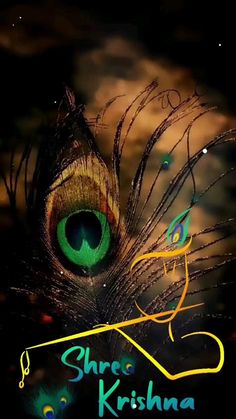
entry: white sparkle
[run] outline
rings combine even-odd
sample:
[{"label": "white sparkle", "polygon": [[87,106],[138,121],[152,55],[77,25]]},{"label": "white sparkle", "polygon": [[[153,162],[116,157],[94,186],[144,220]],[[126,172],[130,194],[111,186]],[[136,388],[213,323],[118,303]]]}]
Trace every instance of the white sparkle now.
[{"label": "white sparkle", "polygon": [[223,45],[220,43],[217,45],[220,47]]},{"label": "white sparkle", "polygon": [[205,154],[209,151],[205,148],[202,150],[203,154]]},{"label": "white sparkle", "polygon": [[58,101],[54,100],[54,104],[58,103],[56,102]]},{"label": "white sparkle", "polygon": [[15,24],[12,24],[12,27],[15,27]]},{"label": "white sparkle", "polygon": [[133,404],[132,407],[134,409],[138,406],[135,404]]},{"label": "white sparkle", "polygon": [[62,271],[60,271],[60,273],[62,276],[64,272]]},{"label": "white sparkle", "polygon": [[19,16],[20,21],[22,18],[22,16]]},{"label": "white sparkle", "polygon": [[104,282],[103,287],[106,287],[106,284]]}]

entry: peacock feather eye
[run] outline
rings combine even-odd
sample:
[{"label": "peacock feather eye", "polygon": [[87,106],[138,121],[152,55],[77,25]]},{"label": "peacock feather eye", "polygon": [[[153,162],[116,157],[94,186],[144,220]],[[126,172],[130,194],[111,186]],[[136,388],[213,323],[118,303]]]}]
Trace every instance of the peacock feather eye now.
[{"label": "peacock feather eye", "polygon": [[60,399],[60,404],[61,408],[65,408],[66,404],[67,406],[68,401],[66,397],[64,396],[63,395]]},{"label": "peacock feather eye", "polygon": [[170,167],[173,161],[173,157],[169,154],[167,154],[162,157],[161,166],[161,168],[166,171],[169,170]]},{"label": "peacock feather eye", "polygon": [[121,360],[120,365],[121,363],[121,370],[125,375],[129,375],[134,374],[135,370],[135,364],[133,360],[129,358],[125,357]]},{"label": "peacock feather eye", "polygon": [[78,157],[75,161],[67,166],[52,184],[45,200],[45,208],[42,241],[48,253],[52,265],[58,272],[62,272],[68,277],[83,283],[83,279],[88,273],[92,276],[99,275],[113,262],[112,256],[118,251],[116,246],[125,232],[124,224],[120,212],[117,188],[114,178],[110,176],[106,165],[95,153],[84,154]]},{"label": "peacock feather eye", "polygon": [[45,405],[43,408],[43,416],[48,419],[54,419],[55,415],[54,417],[54,410],[52,406],[50,405]]},{"label": "peacock feather eye", "polygon": [[125,369],[128,374],[133,374],[134,372],[134,368],[133,364],[129,363],[128,362],[125,366]]},{"label": "peacock feather eye", "polygon": [[64,255],[69,261],[78,266],[85,268],[90,268],[101,262],[106,255],[110,247],[111,239],[111,235],[110,226],[106,215],[99,211],[86,209],[88,210],[79,210],[60,220],[57,226],[57,238],[59,246]]},{"label": "peacock feather eye", "polygon": [[171,240],[173,244],[177,244],[178,242],[182,240],[184,233],[184,228],[182,224],[177,224],[174,229],[172,233],[171,234]]},{"label": "peacock feather eye", "polygon": [[[181,213],[176,217],[174,219],[171,223],[167,231],[167,239],[171,245],[172,244],[173,244],[179,247],[183,245],[187,237],[188,233],[189,224],[190,220],[190,216],[187,216],[190,210],[190,208]],[[185,218],[185,222],[183,224],[183,222]]]}]

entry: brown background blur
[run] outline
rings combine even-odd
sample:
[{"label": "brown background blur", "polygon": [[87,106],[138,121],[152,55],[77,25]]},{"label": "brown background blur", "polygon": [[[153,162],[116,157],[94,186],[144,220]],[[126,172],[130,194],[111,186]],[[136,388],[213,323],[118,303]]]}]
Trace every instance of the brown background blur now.
[{"label": "brown background blur", "polygon": [[[9,151],[16,146],[16,161],[24,144],[34,142],[35,149],[47,126],[55,122],[57,109],[65,84],[73,88],[81,102],[87,105],[88,116],[95,116],[109,98],[119,94],[126,94],[125,98],[117,102],[111,109],[105,122],[113,128],[126,104],[153,79],[159,78],[161,88],[177,88],[185,98],[196,87],[206,94],[206,101],[219,107],[216,111],[206,116],[195,126],[191,140],[191,151],[201,148],[205,142],[218,133],[236,125],[235,113],[236,105],[235,95],[234,48],[234,30],[233,11],[228,1],[218,6],[210,2],[175,0],[141,4],[135,4],[128,8],[120,3],[114,8],[101,3],[93,5],[86,2],[55,1],[1,2],[0,50],[1,64],[1,94],[0,159],[1,168],[7,172],[9,165]],[[123,189],[131,177],[130,162],[136,162],[151,130],[165,115],[154,103],[138,122],[125,151]],[[222,215],[227,207],[231,216],[233,211],[232,198],[235,192],[233,179],[221,187],[222,199],[217,201],[214,193],[204,208],[205,214],[200,213],[196,218],[204,219],[208,225],[211,220],[213,212]],[[212,178],[206,178],[205,173],[210,166],[212,175],[218,174],[221,169],[232,166],[235,161],[234,152],[229,148],[223,152],[209,156],[198,175],[197,181],[200,187]],[[169,129],[156,152],[158,158],[168,150],[184,127],[185,122],[180,126]],[[10,221],[8,216],[7,201],[2,184],[0,190],[0,225],[2,229],[8,228]],[[101,138],[100,146],[104,155],[109,155],[113,141],[112,130],[105,129]],[[177,170],[183,162],[184,157],[180,149],[175,163]],[[23,193],[18,196],[19,210],[23,210]]]}]

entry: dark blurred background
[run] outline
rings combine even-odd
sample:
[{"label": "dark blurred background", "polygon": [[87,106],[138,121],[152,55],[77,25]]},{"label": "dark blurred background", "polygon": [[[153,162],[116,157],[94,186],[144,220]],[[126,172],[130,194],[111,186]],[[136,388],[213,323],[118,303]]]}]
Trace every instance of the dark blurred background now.
[{"label": "dark blurred background", "polygon": [[[75,77],[78,73],[76,66],[76,58],[78,54],[82,57],[88,52],[104,44],[104,40],[119,38],[132,42],[142,50],[141,54],[151,60],[163,60],[175,66],[183,66],[190,71],[196,81],[215,91],[220,99],[219,105],[230,113],[235,111],[235,70],[234,66],[235,36],[235,24],[233,6],[227,1],[215,4],[209,1],[193,1],[181,0],[148,2],[144,4],[138,2],[129,6],[124,3],[108,4],[104,2],[60,1],[14,2],[16,1],[1,1],[1,28],[0,32],[1,60],[1,96],[2,100],[1,121],[1,142],[7,142],[9,138],[20,134],[19,121],[23,117],[29,118],[33,112],[47,112],[55,108],[54,101],[60,100],[64,82],[73,86]],[[131,66],[132,50],[124,63],[113,60],[113,64],[108,61],[104,69],[107,76],[115,75],[126,78],[134,77]],[[96,78],[97,68],[87,69],[87,82]],[[86,89],[78,90],[82,100]],[[130,66],[129,74],[126,69]]]},{"label": "dark blurred background", "polygon": [[[236,127],[235,36],[235,16],[232,1],[221,2],[180,0],[147,2],[87,2],[71,0],[31,1],[18,2],[9,0],[1,2],[0,27],[1,96],[0,159],[1,169],[8,173],[10,152],[13,146],[20,151],[27,142],[33,142],[35,150],[47,127],[55,122],[58,106],[66,84],[76,92],[79,101],[87,105],[89,113],[94,116],[106,101],[117,94],[127,93],[129,98],[158,76],[163,88],[177,88],[185,95],[190,94],[195,87],[206,94],[207,100],[219,108],[211,116],[207,117],[197,132],[195,139],[200,148],[208,137],[228,128]],[[205,386],[195,391],[198,405],[197,417],[204,417],[220,410],[224,414],[233,413],[230,398],[232,394],[236,334],[232,325],[225,332],[227,355],[226,371],[219,377],[206,379]],[[9,244],[14,234],[9,234],[11,224],[7,199],[2,183],[0,189],[0,220],[2,243]],[[219,215],[235,216],[235,183],[232,177],[226,202],[224,187],[221,191],[223,197],[217,208]],[[235,150],[231,149],[228,153],[212,158],[212,168],[236,163]],[[234,310],[235,289],[230,293],[226,291],[222,292],[223,308],[231,314]],[[148,119],[139,126],[139,138],[143,132],[145,138],[147,123],[152,123],[154,116],[150,114]],[[102,142],[103,153],[109,154],[112,142]],[[2,283],[1,304],[5,304],[7,296]],[[214,204],[212,208],[208,205],[209,216],[215,219]],[[19,209],[23,212],[23,198],[19,197]],[[121,109],[115,109],[112,114],[115,118]],[[13,364],[13,377],[19,376]],[[139,144],[135,135],[132,144]],[[215,399],[215,387],[217,391],[218,403]],[[183,388],[178,383],[179,394]],[[43,323],[51,322],[45,317]],[[235,275],[230,271],[230,277]]]}]

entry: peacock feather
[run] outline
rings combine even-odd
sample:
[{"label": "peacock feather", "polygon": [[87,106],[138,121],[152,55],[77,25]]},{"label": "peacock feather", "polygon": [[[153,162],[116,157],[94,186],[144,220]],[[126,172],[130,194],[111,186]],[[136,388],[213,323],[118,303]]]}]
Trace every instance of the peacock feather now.
[{"label": "peacock feather", "polygon": [[[43,140],[39,148],[32,179],[29,179],[29,164],[32,147],[28,145],[23,153],[18,167],[10,170],[10,183],[5,175],[1,173],[10,200],[12,213],[15,221],[20,224],[17,211],[17,192],[19,177],[23,174],[25,181],[25,192],[27,242],[24,260],[18,272],[24,272],[19,281],[11,287],[19,294],[33,294],[48,301],[60,317],[65,327],[69,324],[72,331],[88,330],[99,324],[112,324],[130,319],[140,315],[137,305],[146,313],[151,314],[175,306],[185,282],[184,271],[185,261],[181,255],[167,258],[164,269],[162,259],[144,258],[131,269],[132,262],[138,257],[153,252],[169,252],[174,245],[181,245],[190,237],[191,225],[195,208],[214,187],[236,168],[230,168],[217,176],[203,190],[199,190],[195,178],[199,162],[207,157],[202,149],[191,154],[191,134],[193,125],[211,109],[202,102],[202,98],[195,91],[190,97],[182,99],[177,91],[171,90],[159,91],[156,80],[146,87],[126,108],[116,127],[111,158],[107,162],[101,155],[97,145],[98,131],[103,128],[106,113],[117,98],[111,99],[92,123],[85,116],[85,111],[82,105],[77,106],[73,93],[67,88],[59,108],[57,124],[54,133]],[[189,263],[189,283],[188,298],[193,299],[195,295],[227,284],[223,281],[216,283],[212,273],[236,259],[234,253],[214,251],[214,247],[231,236],[235,228],[235,218],[227,218],[191,234],[195,246],[188,249],[186,253]],[[155,128],[146,143],[130,183],[125,210],[121,206],[122,187],[121,183],[123,154],[131,132],[136,122],[148,105],[153,102],[167,110],[166,116]],[[163,157],[153,163],[153,153],[164,138],[166,131],[184,120],[186,125],[180,137]],[[113,331],[107,336],[105,345],[113,356],[122,352],[131,353],[134,348],[119,334]],[[210,140],[204,147],[211,154],[215,149],[236,142],[236,130],[229,130]],[[137,342],[151,342],[154,335],[153,322],[145,322],[130,332]],[[180,167],[175,166],[175,158],[178,153],[178,146],[185,144],[186,162]],[[186,186],[188,191],[185,207],[177,211],[179,197]],[[156,166],[153,180],[147,184],[146,173],[150,162]],[[98,350],[105,336],[101,335],[91,338],[91,343]],[[173,264],[178,272],[178,278],[170,281]],[[176,330],[188,327],[188,322],[182,318]],[[159,183],[164,181],[166,176],[166,184],[163,194],[159,193]],[[201,279],[207,277],[212,279],[202,285]],[[202,310],[198,316],[203,317],[208,314]],[[128,368],[133,368],[132,362],[127,362]],[[211,239],[201,241],[208,235]]]},{"label": "peacock feather", "polygon": [[36,394],[32,397],[31,401],[27,400],[28,409],[33,416],[46,419],[54,419],[58,418],[63,417],[63,413],[66,408],[72,403],[73,399],[71,392],[69,391],[67,387],[65,387],[58,390],[52,390],[41,388],[39,388]]}]

